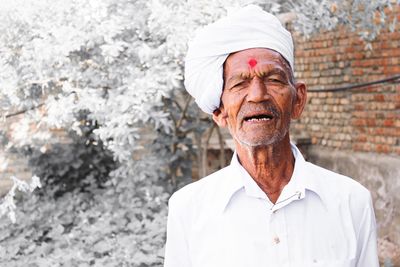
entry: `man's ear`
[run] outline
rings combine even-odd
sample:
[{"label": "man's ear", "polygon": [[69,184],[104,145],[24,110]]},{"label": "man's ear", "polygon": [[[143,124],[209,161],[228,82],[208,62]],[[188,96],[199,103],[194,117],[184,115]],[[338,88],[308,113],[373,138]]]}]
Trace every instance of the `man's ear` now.
[{"label": "man's ear", "polygon": [[222,105],[220,106],[222,107],[215,109],[212,116],[215,123],[220,127],[226,127],[227,125],[227,117],[228,117]]},{"label": "man's ear", "polygon": [[293,105],[292,119],[296,119],[300,118],[301,115],[305,106],[307,99],[307,91],[305,83],[301,82],[297,82],[295,85],[296,95]]}]

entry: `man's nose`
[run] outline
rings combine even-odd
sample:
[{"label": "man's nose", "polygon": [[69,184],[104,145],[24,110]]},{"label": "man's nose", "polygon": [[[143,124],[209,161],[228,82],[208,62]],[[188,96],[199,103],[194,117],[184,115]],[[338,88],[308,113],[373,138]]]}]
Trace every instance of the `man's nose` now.
[{"label": "man's nose", "polygon": [[267,87],[262,80],[261,78],[256,77],[254,78],[253,78],[250,84],[248,89],[247,100],[250,102],[260,102],[264,101],[269,98],[269,95],[267,91],[268,90]]}]

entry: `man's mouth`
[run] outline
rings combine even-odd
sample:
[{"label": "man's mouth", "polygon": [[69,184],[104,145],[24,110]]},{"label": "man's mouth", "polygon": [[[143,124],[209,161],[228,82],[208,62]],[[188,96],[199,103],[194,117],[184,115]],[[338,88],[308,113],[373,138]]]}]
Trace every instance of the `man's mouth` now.
[{"label": "man's mouth", "polygon": [[273,119],[275,117],[271,114],[260,114],[256,115],[246,116],[244,119],[244,121],[249,122],[260,122],[269,121]]}]

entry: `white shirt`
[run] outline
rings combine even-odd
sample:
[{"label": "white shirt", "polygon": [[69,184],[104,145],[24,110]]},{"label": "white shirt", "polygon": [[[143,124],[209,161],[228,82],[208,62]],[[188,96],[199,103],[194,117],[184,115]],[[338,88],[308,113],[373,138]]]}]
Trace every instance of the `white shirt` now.
[{"label": "white shirt", "polygon": [[295,161],[294,171],[290,181],[284,188],[275,205],[268,198],[234,156],[229,166],[181,189],[173,194],[169,201],[169,209],[164,267],[317,267],[378,267],[375,217],[369,191],[354,180],[306,162],[296,147],[292,145]]}]

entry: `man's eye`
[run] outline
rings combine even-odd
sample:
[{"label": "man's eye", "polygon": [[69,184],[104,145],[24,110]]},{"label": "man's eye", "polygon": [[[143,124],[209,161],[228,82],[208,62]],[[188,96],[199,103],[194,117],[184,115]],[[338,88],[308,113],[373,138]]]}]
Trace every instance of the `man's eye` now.
[{"label": "man's eye", "polygon": [[283,81],[276,79],[271,79],[272,83],[273,82],[281,83]]},{"label": "man's eye", "polygon": [[239,82],[235,84],[230,88],[232,89],[237,89],[243,87],[245,85],[245,81],[241,81],[243,82]]},{"label": "man's eye", "polygon": [[284,84],[286,83],[284,79],[275,77],[268,77],[266,80],[267,82],[276,83]]}]

